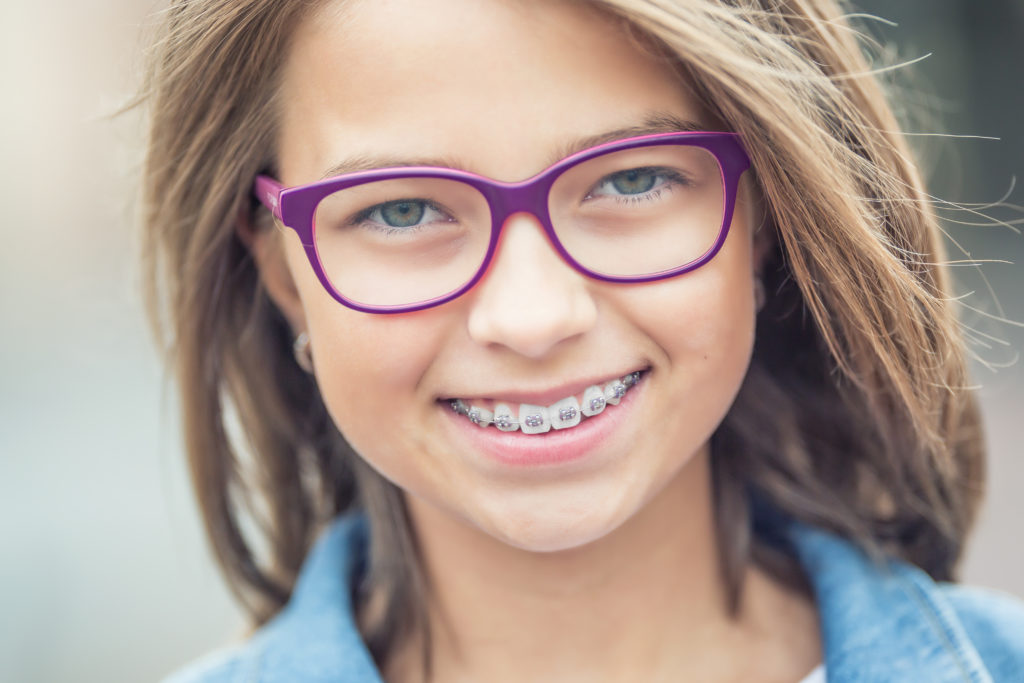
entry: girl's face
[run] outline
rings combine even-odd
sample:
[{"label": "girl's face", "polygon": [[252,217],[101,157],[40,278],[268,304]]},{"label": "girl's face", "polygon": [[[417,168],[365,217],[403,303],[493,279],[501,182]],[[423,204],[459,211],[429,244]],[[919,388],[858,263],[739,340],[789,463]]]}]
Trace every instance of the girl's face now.
[{"label": "girl's face", "polygon": [[[674,479],[707,471],[689,464],[707,456],[707,443],[734,399],[747,368],[753,342],[754,318],[750,191],[742,187],[727,243],[711,262],[688,274],[654,283],[625,285],[588,280],[560,259],[534,216],[520,212],[508,218],[495,259],[480,283],[460,298],[429,310],[396,315],[362,314],[336,303],[317,281],[293,231],[284,236],[285,268],[273,266],[273,250],[257,248],[267,288],[298,331],[309,330],[318,386],[334,421],[360,455],[421,504],[513,546],[542,552],[574,547],[604,536],[629,519]],[[298,29],[283,79],[279,147],[280,180],[287,186],[315,182],[343,160],[443,160],[450,165],[503,181],[518,181],[536,174],[589,138],[671,117],[715,129],[672,67],[609,19],[577,3],[496,0],[356,1],[318,11]],[[499,403],[549,405],[636,370],[643,376],[622,402],[570,429],[536,436],[477,427],[448,407],[453,397],[487,408]]]}]

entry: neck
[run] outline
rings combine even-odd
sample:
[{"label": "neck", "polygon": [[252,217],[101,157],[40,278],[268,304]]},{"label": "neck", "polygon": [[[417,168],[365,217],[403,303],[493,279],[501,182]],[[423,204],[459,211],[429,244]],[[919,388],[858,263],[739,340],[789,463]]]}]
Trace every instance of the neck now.
[{"label": "neck", "polygon": [[[431,588],[429,615],[434,680],[452,681],[593,680],[741,680],[746,672],[737,667],[737,652],[750,651],[752,633],[760,632],[769,610],[778,613],[788,602],[778,589],[758,575],[746,583],[747,600],[738,619],[728,614],[715,544],[708,457],[703,453],[690,462],[666,487],[618,529],[596,541],[574,549],[547,553],[529,552],[504,544],[445,512],[410,496],[408,500]],[[415,656],[400,656],[388,664],[387,679],[393,681],[419,680]],[[793,681],[812,667],[819,656],[816,649],[793,666]],[[757,623],[751,632],[751,614]]]}]

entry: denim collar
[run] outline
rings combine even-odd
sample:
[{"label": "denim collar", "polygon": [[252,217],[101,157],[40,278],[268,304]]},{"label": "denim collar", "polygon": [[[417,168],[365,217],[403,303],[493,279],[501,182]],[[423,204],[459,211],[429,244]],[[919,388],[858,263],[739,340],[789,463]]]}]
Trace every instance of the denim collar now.
[{"label": "denim collar", "polygon": [[929,576],[918,568],[896,560],[875,563],[850,542],[812,527],[791,523],[787,532],[792,547],[812,584],[820,617],[826,670],[829,683],[920,681],[932,683],[990,683],[992,679],[951,605]]},{"label": "denim collar", "polygon": [[[812,583],[820,616],[828,683],[882,683],[913,680],[935,683],[989,683],[992,679],[949,603],[925,573],[902,562],[888,561],[881,565],[874,563],[852,544],[826,532],[792,522],[780,534],[792,548]],[[354,624],[350,587],[363,567],[368,529],[364,515],[352,514],[338,518],[316,544],[303,567],[290,602],[283,611],[256,634],[241,653],[239,680],[282,683],[286,681],[382,683],[380,676]]]}]

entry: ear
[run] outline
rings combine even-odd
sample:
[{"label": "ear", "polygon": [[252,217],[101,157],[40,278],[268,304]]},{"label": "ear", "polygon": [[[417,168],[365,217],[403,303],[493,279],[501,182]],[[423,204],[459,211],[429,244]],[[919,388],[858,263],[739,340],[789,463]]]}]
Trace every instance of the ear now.
[{"label": "ear", "polygon": [[285,255],[284,232],[272,218],[257,226],[258,219],[253,217],[251,213],[242,211],[236,222],[236,233],[252,254],[261,282],[273,302],[285,317],[296,335],[306,329],[305,312]]}]

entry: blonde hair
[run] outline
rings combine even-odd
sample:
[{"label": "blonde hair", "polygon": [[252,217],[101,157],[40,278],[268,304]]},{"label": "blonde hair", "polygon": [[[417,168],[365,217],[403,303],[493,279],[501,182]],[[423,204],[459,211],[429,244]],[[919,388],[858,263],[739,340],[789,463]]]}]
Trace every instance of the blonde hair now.
[{"label": "blonde hair", "polygon": [[[985,461],[980,424],[966,380],[964,350],[953,308],[936,219],[899,128],[840,8],[830,0],[602,0],[594,3],[620,19],[682,69],[695,94],[723,125],[742,134],[765,203],[773,241],[763,274],[769,297],[759,317],[754,358],[740,395],[712,442],[717,537],[731,608],[738,606],[743,570],[751,560],[784,580],[800,580],[791,560],[757,540],[750,500],[764,501],[786,515],[850,538],[872,553],[890,553],[920,566],[938,580],[952,578],[981,495]],[[291,330],[261,288],[254,261],[234,230],[238,219],[262,220],[249,195],[255,174],[274,171],[276,92],[289,38],[312,4],[257,0],[181,0],[172,4],[151,59],[145,94],[151,117],[147,163],[144,171],[145,253],[151,271],[149,300],[160,330],[169,331],[169,348],[181,391],[186,448],[209,539],[233,589],[260,624],[285,604],[302,561],[319,529],[338,513],[365,508],[371,525],[370,566],[363,594],[381,598],[361,625],[365,640],[379,662],[411,628],[423,627],[424,584],[402,495],[351,451],[327,414],[315,384],[291,358]],[[241,530],[246,516],[255,519],[258,544]],[[236,412],[241,438],[230,438],[229,407]]]}]

